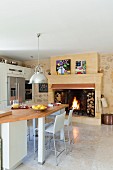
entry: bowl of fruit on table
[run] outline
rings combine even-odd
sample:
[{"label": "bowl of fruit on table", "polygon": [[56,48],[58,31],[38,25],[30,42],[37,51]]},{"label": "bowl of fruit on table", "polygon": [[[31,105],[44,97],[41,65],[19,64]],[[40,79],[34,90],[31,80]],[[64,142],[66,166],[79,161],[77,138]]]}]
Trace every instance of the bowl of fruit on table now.
[{"label": "bowl of fruit on table", "polygon": [[47,109],[47,106],[43,105],[32,105],[32,109],[38,111],[43,111]]}]

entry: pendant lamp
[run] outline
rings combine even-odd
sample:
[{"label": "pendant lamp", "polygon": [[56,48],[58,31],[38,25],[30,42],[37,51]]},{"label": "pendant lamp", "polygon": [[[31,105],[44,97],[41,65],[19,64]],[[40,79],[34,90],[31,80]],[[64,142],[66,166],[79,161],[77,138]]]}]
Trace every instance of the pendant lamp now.
[{"label": "pendant lamp", "polygon": [[42,70],[42,69],[39,63],[39,38],[41,34],[39,33],[37,34],[38,40],[38,64],[35,68],[35,72],[34,73],[30,79],[29,84],[42,83],[47,83],[48,81]]}]

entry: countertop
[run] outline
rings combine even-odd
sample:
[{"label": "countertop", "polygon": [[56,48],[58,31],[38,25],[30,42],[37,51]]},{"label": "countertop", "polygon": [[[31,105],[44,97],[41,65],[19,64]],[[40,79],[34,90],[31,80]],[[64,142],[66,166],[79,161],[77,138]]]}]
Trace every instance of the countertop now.
[{"label": "countertop", "polygon": [[6,116],[0,118],[0,124],[5,123],[19,121],[24,120],[28,120],[36,118],[45,117],[57,111],[67,107],[70,105],[67,104],[59,104],[61,105],[51,107],[44,111],[36,111],[31,108],[27,109],[20,109],[12,110],[12,115]]}]

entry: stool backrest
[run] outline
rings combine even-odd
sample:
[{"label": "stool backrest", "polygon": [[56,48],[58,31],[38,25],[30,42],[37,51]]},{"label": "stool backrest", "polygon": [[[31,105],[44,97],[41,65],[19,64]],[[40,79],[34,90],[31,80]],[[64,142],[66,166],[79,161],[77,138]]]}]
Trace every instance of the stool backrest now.
[{"label": "stool backrest", "polygon": [[56,116],[54,124],[54,131],[53,129],[55,135],[56,132],[58,132],[62,129],[64,128],[64,123],[66,111],[65,112],[61,114]]},{"label": "stool backrest", "polygon": [[72,122],[72,117],[73,109],[69,111],[68,121],[68,125],[70,125]]}]

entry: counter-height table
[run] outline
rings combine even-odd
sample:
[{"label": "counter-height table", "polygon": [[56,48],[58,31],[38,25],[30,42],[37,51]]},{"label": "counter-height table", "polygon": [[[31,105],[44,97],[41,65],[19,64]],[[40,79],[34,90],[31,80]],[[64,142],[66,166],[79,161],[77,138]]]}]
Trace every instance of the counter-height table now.
[{"label": "counter-height table", "polygon": [[[3,117],[0,118],[0,122],[2,129],[2,131],[3,137],[6,132],[5,133],[4,126],[5,128],[7,127],[9,128],[10,127],[10,123],[14,123],[11,127],[11,133],[8,128],[8,130],[7,129],[8,136],[7,141],[9,137],[10,139],[10,133],[11,135],[14,131],[15,129],[15,132],[17,127],[17,137],[21,137],[20,143],[22,143],[22,139],[23,135],[20,134],[24,131],[25,131],[24,124],[26,128],[27,122],[27,120],[38,118],[38,163],[40,164],[44,164],[45,160],[45,117],[52,114],[56,112],[56,113],[58,112],[62,113],[64,112],[66,107],[68,107],[68,104],[61,104],[59,105],[47,108],[47,110],[43,111],[36,111],[31,108],[25,109],[18,109],[12,110],[12,115],[7,116]],[[16,162],[15,163],[13,159],[12,163],[13,161],[12,165],[10,165],[9,161],[6,161],[9,163],[9,165],[3,167],[5,170],[5,168],[8,169],[12,168],[18,164],[18,162]],[[19,152],[17,147],[17,153],[14,154],[17,154],[18,156]],[[5,159],[5,156],[3,156],[3,160],[4,159]],[[20,157],[19,156],[18,160],[19,162]],[[9,148],[11,145],[12,144],[9,144]],[[26,136],[24,136],[24,138],[25,140]],[[12,157],[14,156],[12,152]],[[7,144],[8,144],[8,142],[4,143]],[[17,139],[17,143],[18,145],[18,141]],[[5,162],[6,162],[5,160],[2,161]],[[8,158],[7,154],[7,159],[8,160]],[[25,135],[27,133],[26,131]],[[2,141],[5,142],[5,141],[6,140]],[[2,134],[1,137],[2,139]],[[9,159],[10,160],[11,160],[11,158]],[[19,130],[20,128],[20,132]],[[11,140],[13,140],[12,138]],[[25,142],[27,143],[27,141]],[[27,144],[25,145],[27,146]],[[27,151],[27,147],[26,148]],[[16,147],[16,144],[15,145]],[[20,151],[21,153],[21,150]],[[25,157],[25,154],[24,155]]]}]

